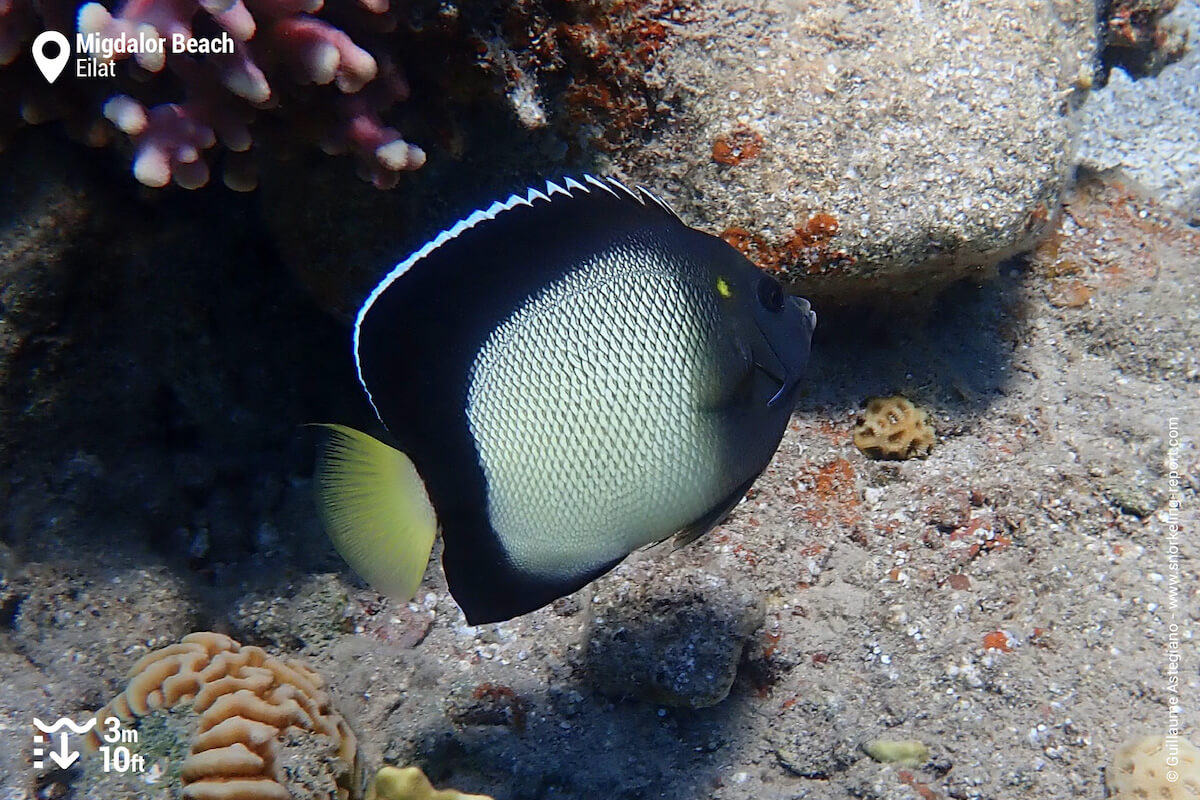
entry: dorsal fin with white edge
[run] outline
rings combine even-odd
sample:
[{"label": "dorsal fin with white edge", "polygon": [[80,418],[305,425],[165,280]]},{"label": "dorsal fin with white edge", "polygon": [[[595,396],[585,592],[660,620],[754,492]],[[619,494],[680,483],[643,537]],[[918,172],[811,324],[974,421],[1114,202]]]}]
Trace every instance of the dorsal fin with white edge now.
[{"label": "dorsal fin with white edge", "polygon": [[[547,206],[551,209],[561,206],[564,212],[574,204],[598,204],[609,212],[621,205],[664,213],[678,223],[680,218],[665,202],[643,187],[632,190],[613,177],[598,178],[587,173],[580,179],[565,177],[558,181],[547,180],[543,188],[528,188],[523,195],[513,194],[503,201],[495,201],[484,209],[477,210],[439,234],[394,267],[369,294],[360,308],[355,321],[353,340],[356,367],[360,382],[374,406],[364,375],[361,357],[361,333],[363,321],[381,295],[418,263],[426,261],[469,233],[490,226],[501,220],[516,220],[512,213],[523,207]],[[580,218],[589,218],[597,225],[612,219],[613,213],[589,215],[584,207],[579,207]]]}]

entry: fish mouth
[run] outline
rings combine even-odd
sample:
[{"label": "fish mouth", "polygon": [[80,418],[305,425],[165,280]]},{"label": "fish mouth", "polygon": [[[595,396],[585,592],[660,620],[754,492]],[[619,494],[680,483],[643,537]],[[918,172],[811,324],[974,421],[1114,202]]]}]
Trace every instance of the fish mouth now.
[{"label": "fish mouth", "polygon": [[796,296],[791,296],[790,299],[802,313],[806,315],[810,322],[810,332],[816,329],[817,321],[817,316],[816,312],[812,310],[810,302],[804,298]]}]

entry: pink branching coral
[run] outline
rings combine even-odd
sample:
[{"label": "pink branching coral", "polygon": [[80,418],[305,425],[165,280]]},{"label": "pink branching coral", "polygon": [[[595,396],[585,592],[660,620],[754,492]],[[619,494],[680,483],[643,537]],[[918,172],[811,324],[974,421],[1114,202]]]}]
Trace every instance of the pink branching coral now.
[{"label": "pink branching coral", "polygon": [[[297,141],[318,146],[325,152],[354,154],[361,174],[382,189],[395,185],[399,172],[423,166],[426,154],[385,123],[379,114],[407,97],[408,85],[388,59],[378,58],[355,42],[349,34],[321,17],[324,0],[126,0],[115,12],[95,1],[80,6],[72,23],[83,38],[134,41],[166,39],[165,50],[127,48],[133,52],[89,53],[96,61],[126,62],[126,92],[101,98],[103,117],[132,141],[134,176],[143,184],[159,188],[171,182],[190,189],[208,183],[211,155],[218,144],[226,151],[221,160],[223,181],[231,188],[247,191],[257,185],[251,149],[263,145],[258,134],[263,126],[276,134],[270,149],[295,150]],[[0,65],[13,62],[37,27],[32,0],[0,0]],[[386,22],[387,0],[339,0],[351,11]],[[229,52],[176,53],[173,44],[193,38],[225,42]],[[171,102],[152,104],[151,97],[162,98],[167,79],[184,95]],[[36,6],[47,28],[52,26],[49,6],[74,4],[45,0]],[[99,79],[87,83],[112,89],[112,80]]]}]

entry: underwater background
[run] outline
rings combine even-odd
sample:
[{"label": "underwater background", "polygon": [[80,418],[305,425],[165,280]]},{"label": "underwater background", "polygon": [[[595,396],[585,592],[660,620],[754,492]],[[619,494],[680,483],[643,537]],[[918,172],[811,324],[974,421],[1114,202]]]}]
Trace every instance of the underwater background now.
[{"label": "underwater background", "polygon": [[[1200,684],[1195,535],[1200,468],[1192,415],[1200,408],[1200,5],[1195,0],[859,2],[649,0],[401,2],[0,1],[0,798],[432,797],[410,766],[441,788],[508,798],[1089,798],[1200,795],[1195,700]],[[686,549],[653,548],[553,606],[501,623],[470,627],[446,589],[438,548],[413,603],[401,604],[373,592],[346,568],[321,529],[312,501],[313,421],[379,428],[357,382],[348,326],[368,290],[402,258],[472,211],[546,180],[588,172],[645,186],[810,301],[820,317],[799,402],[773,462],[722,524]],[[75,51],[52,83],[32,53],[41,31],[135,37],[149,30],[238,43],[234,55],[118,53],[112,63]],[[123,720],[113,738],[48,727],[63,716],[81,725],[103,707]]]}]

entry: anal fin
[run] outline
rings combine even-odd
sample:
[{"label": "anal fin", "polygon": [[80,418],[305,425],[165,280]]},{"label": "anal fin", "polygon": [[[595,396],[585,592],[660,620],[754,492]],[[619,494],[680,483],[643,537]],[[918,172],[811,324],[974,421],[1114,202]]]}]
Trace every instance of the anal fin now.
[{"label": "anal fin", "polygon": [[427,565],[437,529],[436,516],[419,474],[408,456],[366,434],[345,426],[333,424],[315,424],[327,432],[319,449],[314,481],[318,512],[335,547],[352,569],[378,591],[403,601],[409,601],[416,592]]}]

